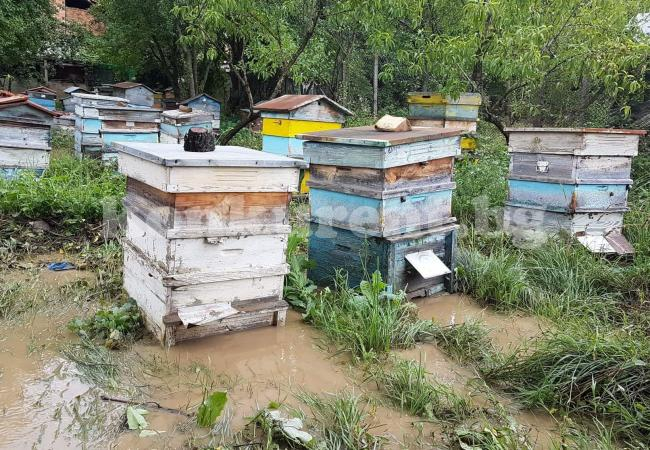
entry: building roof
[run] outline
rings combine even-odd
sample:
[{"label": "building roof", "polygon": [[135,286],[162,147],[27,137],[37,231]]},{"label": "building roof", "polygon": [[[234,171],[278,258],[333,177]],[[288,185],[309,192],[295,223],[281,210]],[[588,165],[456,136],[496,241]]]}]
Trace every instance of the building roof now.
[{"label": "building roof", "polygon": [[74,92],[78,92],[81,91],[86,93],[90,92],[89,91],[83,88],[76,86],[72,86],[67,88],[64,90],[65,93],[70,94]]},{"label": "building roof", "polygon": [[37,104],[30,101],[26,95],[20,95],[14,94],[8,91],[0,91],[0,109],[3,109],[19,105],[24,104],[30,107],[46,113],[52,116],[58,116],[62,113],[50,110],[42,106]]},{"label": "building roof", "polygon": [[128,89],[139,87],[143,87],[147,89],[152,92],[154,92],[152,89],[145,85],[141,83],[126,81],[118,83],[117,83],[110,85],[114,88],[123,89],[127,90]]},{"label": "building roof", "polygon": [[295,110],[317,101],[326,101],[345,115],[353,115],[353,112],[324,95],[292,95],[288,94],[277,98],[259,103],[255,105],[255,109],[259,111],[287,112]]},{"label": "building roof", "polygon": [[52,94],[56,94],[56,91],[53,90],[45,86],[37,86],[39,87],[30,88],[25,90],[25,92],[44,92]]},{"label": "building roof", "polygon": [[202,93],[195,96],[180,102],[181,105],[186,105],[193,101],[198,99],[201,97],[206,97],[220,104],[222,102],[213,97],[205,93]]}]

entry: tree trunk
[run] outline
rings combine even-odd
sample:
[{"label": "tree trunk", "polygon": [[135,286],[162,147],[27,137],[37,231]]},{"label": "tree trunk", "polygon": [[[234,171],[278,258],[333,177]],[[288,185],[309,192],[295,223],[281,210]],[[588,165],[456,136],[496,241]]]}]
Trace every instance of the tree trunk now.
[{"label": "tree trunk", "polygon": [[376,120],[378,113],[378,77],[379,59],[378,54],[374,54],[373,78],[373,115]]}]

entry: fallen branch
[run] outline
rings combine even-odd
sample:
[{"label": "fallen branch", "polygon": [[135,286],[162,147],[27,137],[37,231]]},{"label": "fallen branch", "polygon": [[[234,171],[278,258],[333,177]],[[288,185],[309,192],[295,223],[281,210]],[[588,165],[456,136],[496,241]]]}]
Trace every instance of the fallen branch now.
[{"label": "fallen branch", "polygon": [[105,395],[100,395],[101,400],[130,405],[140,405],[155,409],[161,411],[173,414],[180,415],[187,417],[192,417],[193,415],[185,412],[178,409],[165,407],[162,406],[158,403],[153,401],[143,402],[138,402],[119,398],[109,397]]}]

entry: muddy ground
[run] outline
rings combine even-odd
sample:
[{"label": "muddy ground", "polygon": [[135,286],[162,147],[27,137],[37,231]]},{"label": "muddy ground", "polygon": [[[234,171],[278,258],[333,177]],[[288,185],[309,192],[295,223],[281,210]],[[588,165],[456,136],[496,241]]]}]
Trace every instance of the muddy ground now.
[{"label": "muddy ground", "polygon": [[[45,302],[18,317],[1,320],[0,342],[0,448],[66,449],[85,448],[146,449],[176,449],[203,445],[206,431],[195,426],[193,420],[183,415],[159,411],[147,404],[149,429],[158,432],[154,436],[142,437],[124,426],[126,404],[104,400],[102,396],[139,402],[155,402],[164,407],[194,413],[206,390],[226,389],[229,396],[225,434],[231,436],[241,431],[256,413],[271,402],[302,410],[308,420],[308,413],[294,395],[304,391],[321,394],[351,392],[363,395],[371,400],[370,417],[373,433],[387,438],[386,448],[441,448],[442,425],[410,416],[385,403],[376,388],[350,360],[327,346],[319,332],[303,322],[299,313],[290,312],[286,327],[271,327],[184,343],[167,350],[147,336],[124,350],[110,352],[110,359],[103,362],[115,367],[114,379],[92,379],[74,357],[77,339],[65,326],[72,317],[85,315],[96,306],[67,301],[60,292],[79,279],[91,284],[96,274],[84,271],[50,272],[44,263],[62,255],[50,254],[28,258],[17,268],[0,273],[4,281],[18,282],[41,295]],[[539,449],[549,448],[556,435],[556,421],[544,411],[524,411],[512,400],[491,390],[479,381],[473,369],[454,362],[433,344],[422,344],[407,351],[395,352],[401,357],[421,361],[435,379],[471,396],[476,404],[487,404],[496,398],[520,424],[530,429],[530,437]],[[481,319],[489,328],[494,345],[502,349],[511,349],[539,334],[545,325],[533,317],[503,315],[481,308],[469,298],[457,295],[443,295],[417,301],[420,317],[446,324],[459,323],[471,319]]]}]

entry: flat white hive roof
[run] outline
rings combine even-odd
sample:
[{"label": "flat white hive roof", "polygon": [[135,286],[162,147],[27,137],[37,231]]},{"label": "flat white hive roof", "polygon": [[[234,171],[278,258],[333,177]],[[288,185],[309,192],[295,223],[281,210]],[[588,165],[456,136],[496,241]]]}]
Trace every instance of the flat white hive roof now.
[{"label": "flat white hive roof", "polygon": [[306,163],[301,160],[295,159],[238,146],[217,146],[213,152],[185,152],[181,144],[134,143],[118,142],[112,145],[118,152],[126,154],[168,167],[180,166],[185,167],[249,167],[270,168],[289,167],[302,168],[306,167]]}]

